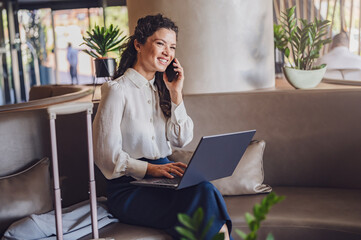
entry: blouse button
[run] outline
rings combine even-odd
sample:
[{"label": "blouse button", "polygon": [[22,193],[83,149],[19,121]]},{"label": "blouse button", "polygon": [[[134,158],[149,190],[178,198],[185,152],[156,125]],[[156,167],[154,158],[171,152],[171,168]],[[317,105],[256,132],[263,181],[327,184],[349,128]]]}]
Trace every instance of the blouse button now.
[{"label": "blouse button", "polygon": [[147,104],[151,104],[151,100],[146,101],[149,103]]},{"label": "blouse button", "polygon": [[152,118],[150,118],[150,122],[152,122]]},{"label": "blouse button", "polygon": [[156,137],[152,136],[152,140],[156,139],[154,138]]}]

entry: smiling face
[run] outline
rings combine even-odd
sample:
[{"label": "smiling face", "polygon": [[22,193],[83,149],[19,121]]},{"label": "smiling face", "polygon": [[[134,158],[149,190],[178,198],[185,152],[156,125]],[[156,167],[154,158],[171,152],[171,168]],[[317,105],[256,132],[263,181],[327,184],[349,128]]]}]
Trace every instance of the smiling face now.
[{"label": "smiling face", "polygon": [[164,28],[161,28],[152,35],[147,38],[145,44],[140,44],[136,39],[134,43],[135,47],[138,52],[137,56],[137,60],[133,68],[149,80],[154,77],[155,72],[164,72],[175,56],[176,42],[176,33],[172,30]]}]

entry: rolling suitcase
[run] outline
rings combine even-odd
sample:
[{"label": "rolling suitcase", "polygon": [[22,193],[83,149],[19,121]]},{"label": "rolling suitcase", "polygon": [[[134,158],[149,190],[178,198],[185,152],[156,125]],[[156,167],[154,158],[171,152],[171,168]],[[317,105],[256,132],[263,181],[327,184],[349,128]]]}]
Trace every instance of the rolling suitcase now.
[{"label": "rolling suitcase", "polygon": [[93,106],[93,103],[89,102],[72,102],[70,103],[60,104],[51,106],[46,109],[48,113],[50,121],[51,146],[52,152],[52,166],[54,182],[54,192],[55,206],[56,226],[57,240],[63,240],[62,221],[62,215],[61,196],[59,180],[58,158],[57,149],[56,131],[55,126],[55,122],[57,115],[62,115],[73,114],[82,112],[86,112],[87,126],[88,154],[89,174],[90,201],[91,209],[91,215],[92,229],[93,239],[99,239],[97,216],[96,188],[95,182],[94,169],[93,149],[92,136],[92,123],[91,118]]}]

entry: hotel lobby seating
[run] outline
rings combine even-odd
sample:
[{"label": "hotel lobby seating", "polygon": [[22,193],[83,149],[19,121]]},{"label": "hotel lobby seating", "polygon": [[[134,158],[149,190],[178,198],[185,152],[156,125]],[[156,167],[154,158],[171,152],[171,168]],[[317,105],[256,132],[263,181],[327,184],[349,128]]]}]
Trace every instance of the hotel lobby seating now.
[{"label": "hotel lobby seating", "polygon": [[29,96],[29,101],[21,103],[15,104],[11,104],[0,106],[0,112],[8,112],[16,110],[36,109],[48,106],[53,104],[57,104],[65,102],[78,100],[86,97],[92,94],[92,87],[76,85],[44,85],[40,86],[34,86],[30,89]]},{"label": "hotel lobby seating", "polygon": [[[361,101],[361,90],[356,88],[352,89],[273,90],[255,91],[249,92],[187,95],[184,100],[188,112],[195,124],[194,139],[184,150],[194,150],[201,136],[254,129],[258,131],[253,139],[264,140],[266,144],[264,155],[264,183],[271,185],[276,193],[286,197],[284,201],[274,206],[263,223],[259,232],[259,239],[264,239],[268,233],[272,232],[276,240],[291,239],[296,240],[303,239],[314,240],[318,239],[349,240],[361,239],[361,160],[361,109],[359,105]],[[20,109],[9,112],[0,112],[0,146],[2,155],[0,159],[0,177],[16,173],[42,158],[51,156],[49,126],[45,107],[40,107],[27,110]],[[86,134],[86,126],[81,115],[60,116],[57,120],[58,147],[63,204],[63,208],[88,199],[88,185]],[[116,239],[171,239],[163,231],[118,223],[114,223],[100,230],[100,237],[112,237]],[[251,212],[254,204],[260,202],[264,194],[251,195],[225,196],[225,200],[233,222],[233,236],[237,239],[234,229],[240,229],[246,232],[248,228],[244,216],[245,212]],[[96,179],[98,196],[105,195],[105,179],[97,169]],[[2,234],[8,223],[4,223],[4,213],[0,218],[0,229]],[[6,197],[2,192],[0,198]],[[90,239],[89,235],[82,239]]]}]

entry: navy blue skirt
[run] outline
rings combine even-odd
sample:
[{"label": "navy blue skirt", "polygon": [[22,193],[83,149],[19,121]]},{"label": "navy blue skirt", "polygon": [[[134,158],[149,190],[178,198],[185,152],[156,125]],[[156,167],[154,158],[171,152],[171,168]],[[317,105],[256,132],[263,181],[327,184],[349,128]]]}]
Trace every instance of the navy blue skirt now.
[{"label": "navy blue skirt", "polygon": [[[185,213],[191,216],[201,206],[204,212],[204,221],[203,229],[208,221],[213,217],[214,219],[213,224],[208,233],[205,239],[210,239],[217,233],[226,222],[230,234],[231,233],[232,223],[227,211],[225,203],[223,198],[219,191],[209,182],[204,182],[194,186],[179,190],[163,188],[141,187],[130,184],[129,182],[135,179],[131,177],[124,176],[116,179],[108,180],[108,203],[109,211],[123,223],[161,229],[165,231],[175,239],[180,239],[181,237],[175,230],[175,226],[182,226],[177,219],[178,213]],[[140,159],[155,164],[161,164],[172,163],[166,158],[155,160]]]}]

